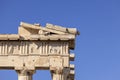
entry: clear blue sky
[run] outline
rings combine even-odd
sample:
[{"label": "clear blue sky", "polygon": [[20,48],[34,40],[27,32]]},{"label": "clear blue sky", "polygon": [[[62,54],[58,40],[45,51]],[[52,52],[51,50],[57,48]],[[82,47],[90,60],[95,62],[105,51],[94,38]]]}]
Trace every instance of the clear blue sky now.
[{"label": "clear blue sky", "polygon": [[[81,33],[81,35],[76,37],[76,48],[73,52],[75,53],[76,57],[74,64],[76,65],[76,73],[75,80],[120,80],[120,1],[118,0],[0,0],[0,33],[17,33],[17,30],[20,22],[22,21],[30,23],[39,23],[44,26],[46,23],[50,23],[67,27],[74,27],[78,29]],[[0,80],[17,80],[17,75],[15,71],[0,71]],[[35,75],[34,76],[33,80],[52,80],[50,79],[51,77],[49,71],[37,71]]]}]

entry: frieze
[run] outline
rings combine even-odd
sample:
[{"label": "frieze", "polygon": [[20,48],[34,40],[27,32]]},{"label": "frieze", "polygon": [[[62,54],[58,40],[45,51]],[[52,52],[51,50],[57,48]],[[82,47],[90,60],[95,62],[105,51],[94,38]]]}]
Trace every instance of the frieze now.
[{"label": "frieze", "polygon": [[66,42],[49,42],[45,41],[47,42],[43,41],[44,42],[40,41],[13,41],[15,42],[11,41],[0,41],[0,55],[44,55],[57,54],[61,55],[68,54],[68,43]]}]

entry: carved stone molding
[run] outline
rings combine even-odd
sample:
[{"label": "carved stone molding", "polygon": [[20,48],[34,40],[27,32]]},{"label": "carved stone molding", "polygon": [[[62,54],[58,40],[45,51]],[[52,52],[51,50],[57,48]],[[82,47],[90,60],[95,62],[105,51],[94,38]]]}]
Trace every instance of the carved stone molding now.
[{"label": "carved stone molding", "polygon": [[41,55],[50,55],[55,54],[60,55],[64,55],[68,54],[68,46],[67,42],[46,42],[32,41],[13,41],[15,42],[9,41],[0,41],[0,55],[36,55],[34,54]]},{"label": "carved stone molding", "polygon": [[60,26],[56,25],[48,24],[44,27],[38,24],[31,24],[22,22],[21,21],[20,26],[18,29],[18,34],[0,34],[0,69],[11,69],[16,70],[16,71],[18,74],[18,80],[32,80],[32,76],[35,72],[37,70],[41,70],[39,69],[46,70],[50,69],[52,76],[52,80],[73,80],[74,78],[75,71],[74,70],[74,65],[70,65],[70,61],[73,61],[75,56],[72,54],[70,54],[70,49],[74,49],[75,45],[75,38],[79,33],[76,28],[67,28]]}]

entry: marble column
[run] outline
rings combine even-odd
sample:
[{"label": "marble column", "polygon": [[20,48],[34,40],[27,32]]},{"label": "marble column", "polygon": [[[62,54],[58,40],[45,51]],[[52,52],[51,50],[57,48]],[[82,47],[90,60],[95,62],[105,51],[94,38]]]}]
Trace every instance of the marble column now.
[{"label": "marble column", "polygon": [[52,80],[64,80],[63,73],[63,69],[57,69],[52,71],[51,72],[52,76]]},{"label": "marble column", "polygon": [[52,80],[62,80],[62,74],[52,73]]},{"label": "marble column", "polygon": [[24,70],[19,70],[15,71],[18,73],[18,80],[32,80],[32,77],[35,71],[27,70],[26,70],[22,69]]}]

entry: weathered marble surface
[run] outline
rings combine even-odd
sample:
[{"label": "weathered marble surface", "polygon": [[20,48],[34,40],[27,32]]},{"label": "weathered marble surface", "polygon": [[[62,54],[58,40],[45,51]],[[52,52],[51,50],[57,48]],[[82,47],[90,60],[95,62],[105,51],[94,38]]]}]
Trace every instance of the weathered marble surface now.
[{"label": "weathered marble surface", "polygon": [[74,61],[74,59],[75,55],[71,53],[70,52],[71,49],[74,49],[75,45],[75,38],[79,33],[76,28],[67,28],[56,25],[48,24],[47,23],[45,27],[43,27],[38,24],[30,24],[22,22],[21,21],[20,26],[18,29],[18,34],[0,34],[0,69],[15,69],[18,74],[18,80],[32,80],[32,75],[34,74],[37,69],[49,69],[51,72],[52,76],[52,80],[74,80],[74,76],[75,72],[74,70],[75,66],[72,64],[70,64],[70,61]]}]

